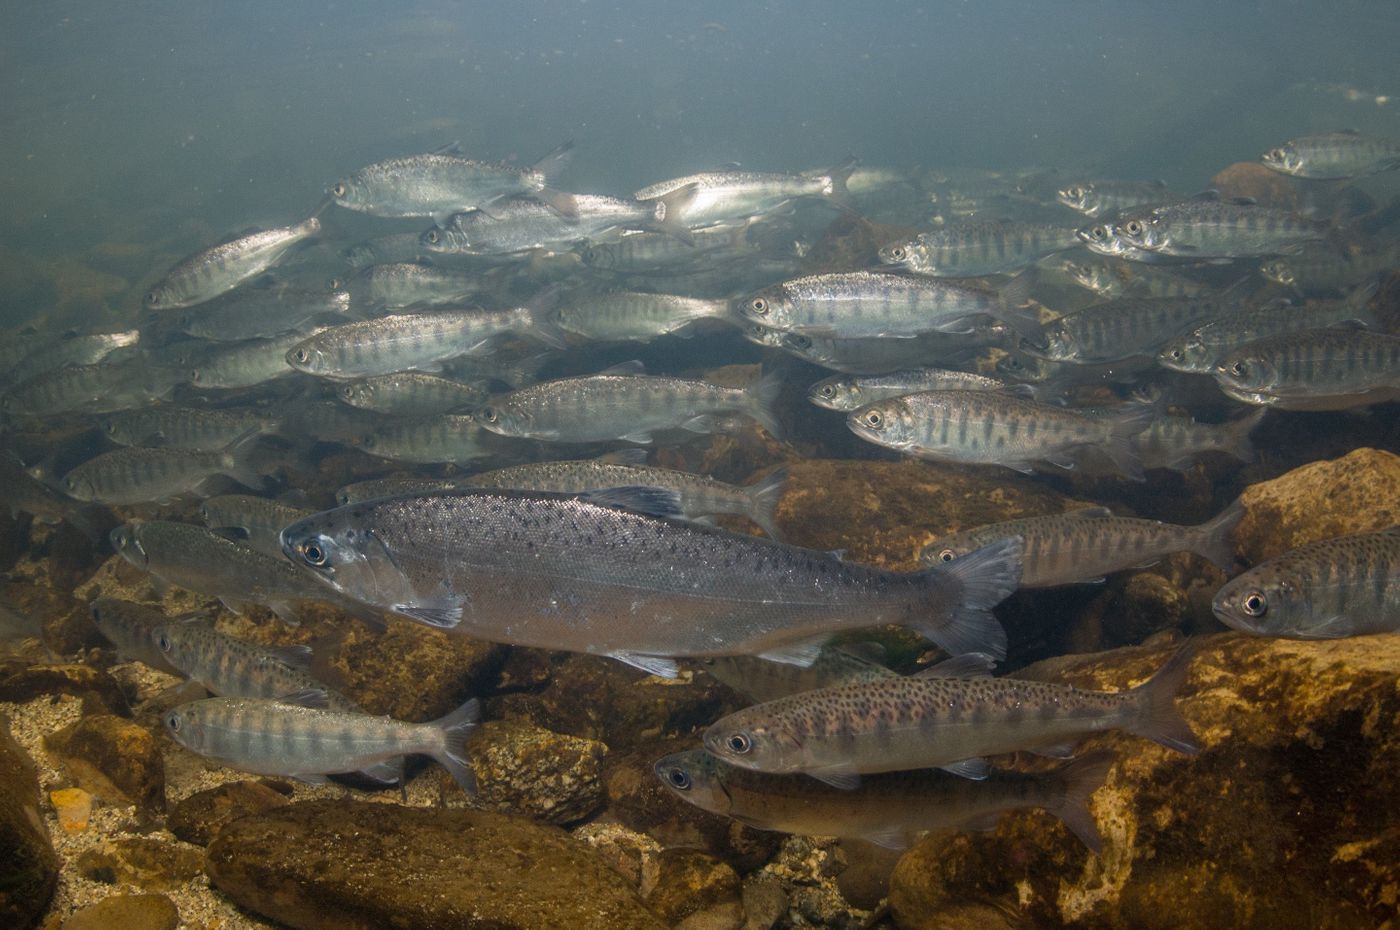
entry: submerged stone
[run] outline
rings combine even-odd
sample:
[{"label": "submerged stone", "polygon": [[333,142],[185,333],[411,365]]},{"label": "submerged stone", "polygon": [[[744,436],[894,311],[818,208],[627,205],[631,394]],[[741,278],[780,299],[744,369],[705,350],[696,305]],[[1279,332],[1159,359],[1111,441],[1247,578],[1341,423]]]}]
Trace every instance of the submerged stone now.
[{"label": "submerged stone", "polygon": [[547,823],[561,825],[581,821],[602,807],[604,800],[599,767],[608,747],[599,741],[564,735],[518,720],[484,722],[473,735],[468,746],[478,783],[479,798],[488,808],[525,815]]},{"label": "submerged stone", "polygon": [[225,824],[239,817],[282,806],[289,802],[283,794],[260,782],[240,781],[225,784],[190,795],[171,806],[167,820],[170,831],[180,840],[198,845],[207,845]]},{"label": "submerged stone", "polygon": [[163,759],[157,739],[145,727],[107,713],[84,718],[47,738],[46,746],[77,784],[103,800],[115,804],[133,804],[148,810],[163,809],[165,784]]},{"label": "submerged stone", "polygon": [[40,789],[34,764],[11,735],[8,720],[0,716],[0,864],[0,926],[26,930],[43,915],[57,885],[60,861],[54,849],[42,814]]}]

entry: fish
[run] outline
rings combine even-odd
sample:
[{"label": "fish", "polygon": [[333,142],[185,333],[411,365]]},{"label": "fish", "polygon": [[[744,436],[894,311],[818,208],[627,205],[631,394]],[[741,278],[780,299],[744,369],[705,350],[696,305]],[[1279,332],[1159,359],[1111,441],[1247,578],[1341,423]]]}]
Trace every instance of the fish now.
[{"label": "fish", "polygon": [[808,390],[808,399],[816,406],[836,411],[849,412],[874,402],[911,393],[936,390],[1003,391],[1025,395],[1032,393],[1030,386],[1013,384],[1004,380],[976,373],[934,368],[920,368],[870,376],[837,375],[819,381]]},{"label": "fish", "polygon": [[0,398],[0,411],[19,416],[42,417],[75,412],[98,414],[118,411],[169,399],[176,386],[184,380],[183,372],[135,358],[116,363],[105,361],[91,365],[69,366],[46,373],[10,387]]},{"label": "fish", "polygon": [[1006,636],[990,611],[1019,580],[1020,540],[1006,540],[953,565],[904,574],[845,563],[833,555],[639,511],[659,509],[653,489],[610,489],[584,498],[531,492],[472,490],[412,494],[347,505],[308,518],[282,530],[285,555],[341,594],[436,627],[492,641],[606,655],[658,675],[676,678],[676,657],[753,655],[809,666],[823,641],[838,632],[886,623],[910,626],[951,652],[1004,653]]},{"label": "fish", "polygon": [[628,364],[593,375],[577,376],[548,381],[498,396],[475,412],[476,421],[485,429],[501,435],[555,442],[584,443],[619,439],[642,445],[652,443],[655,431],[679,429],[693,433],[710,433],[733,427],[725,417],[739,413],[754,419],[776,438],[783,434],[773,405],[784,381],[780,373],[768,374],[747,388],[729,388],[702,381],[640,374],[637,365]]},{"label": "fish", "polygon": [[1390,528],[1381,531],[1355,534],[1308,543],[1261,563],[1226,583],[1214,597],[1212,607],[1217,618],[1232,629],[1259,636],[1299,639],[1330,639],[1400,631],[1400,529]]},{"label": "fish", "polygon": [[678,213],[682,222],[691,228],[745,220],[750,217],[771,212],[795,199],[816,198],[843,205],[849,198],[845,183],[858,165],[856,158],[849,158],[829,169],[792,174],[728,170],[710,171],[655,183],[633,193],[633,199],[644,201],[657,200],[683,189],[693,189],[693,195]]},{"label": "fish", "polygon": [[464,479],[448,479],[417,477],[375,479],[353,483],[339,488],[336,493],[337,505],[342,506],[393,496],[462,489]]},{"label": "fish", "polygon": [[878,255],[882,263],[918,274],[945,277],[976,277],[1020,271],[1047,256],[1080,245],[1076,229],[1046,224],[1007,222],[967,222],[954,224],[881,246]]},{"label": "fish", "polygon": [[1106,299],[1135,296],[1153,298],[1186,298],[1204,296],[1211,288],[1188,277],[1139,261],[1129,261],[1093,252],[1062,260],[1057,267],[1077,284]]},{"label": "fish", "polygon": [[1353,328],[1328,328],[1299,331],[1262,338],[1235,348],[1218,359],[1213,373],[1220,388],[1226,395],[1241,402],[1287,410],[1340,410],[1400,399],[1400,336]]},{"label": "fish", "polygon": [[998,771],[979,781],[937,771],[886,773],[865,777],[857,788],[845,791],[806,777],[768,774],[731,765],[700,749],[667,755],[654,764],[654,773],[673,794],[698,808],[733,819],[755,829],[803,835],[861,839],[889,849],[904,850],[926,831],[954,829],[973,830],[994,826],[1003,812],[1041,808],[1055,815],[1094,854],[1102,851],[1102,840],[1089,804],[1092,795],[1104,782],[1116,758],[1111,751],[1089,753],[1050,772],[1031,775]]},{"label": "fish", "polygon": [[165,712],[161,720],[170,736],[185,749],[251,773],[292,777],[308,783],[325,784],[327,775],[379,770],[383,764],[410,754],[429,755],[446,769],[466,794],[475,794],[476,783],[464,742],[479,722],[479,702],[475,697],[440,719],[427,723],[410,723],[360,713],[337,711],[325,707],[327,693],[322,689],[283,696],[278,699],[246,698],[213,698],[180,705]]},{"label": "fish", "polygon": [[640,453],[637,457],[612,455],[600,459],[530,463],[512,466],[466,477],[458,486],[575,494],[615,487],[657,487],[676,492],[679,512],[686,519],[704,521],[721,514],[743,516],[760,526],[770,538],[780,539],[775,513],[788,472],[781,467],[748,487],[735,486],[703,475],[644,465],[645,451],[638,449],[623,451]]},{"label": "fish", "polygon": [[38,350],[28,354],[6,369],[6,375],[11,381],[22,382],[45,373],[68,367],[97,364],[120,350],[139,344],[141,334],[139,328],[120,332],[69,336]]},{"label": "fish", "polygon": [[113,505],[126,505],[170,501],[182,495],[197,492],[213,477],[223,475],[247,487],[258,488],[262,486],[262,475],[247,459],[261,434],[254,429],[217,452],[206,452],[175,448],[126,447],[101,454],[70,470],[62,479],[63,492],[76,500]]},{"label": "fish", "polygon": [[1222,314],[1166,343],[1156,355],[1157,364],[1166,369],[1189,373],[1210,374],[1226,354],[1248,343],[1264,338],[1299,331],[1349,325],[1367,326],[1377,322],[1375,315],[1363,303],[1348,301],[1311,301],[1299,307],[1285,302],[1272,302],[1258,307],[1246,307]]},{"label": "fish", "polygon": [[481,295],[489,282],[479,274],[435,267],[429,264],[413,261],[369,266],[347,280],[334,278],[327,284],[331,294],[346,292],[353,306],[362,312],[377,312],[385,309],[398,310],[414,306],[428,306],[461,303]]},{"label": "fish", "polygon": [[647,342],[660,336],[678,333],[699,321],[709,319],[729,322],[733,316],[727,300],[688,297],[679,295],[618,290],[597,294],[585,294],[564,300],[555,312],[557,325],[563,330],[591,341],[628,341]]},{"label": "fish", "polygon": [[75,501],[30,474],[23,463],[11,449],[0,449],[0,506],[6,507],[12,517],[19,513],[28,513],[41,523],[50,524],[66,522],[80,531],[96,544],[107,536],[103,525],[110,526],[114,522],[110,514],[100,507]]},{"label": "fish", "polygon": [[852,374],[869,375],[883,374],[928,365],[951,365],[968,363],[987,348],[1010,346],[1020,339],[1013,329],[995,320],[976,325],[968,333],[931,333],[912,339],[861,338],[849,339],[814,337],[772,329],[754,324],[743,329],[745,337],[755,343],[780,350],[823,367]]},{"label": "fish", "polygon": [[355,445],[370,455],[399,462],[428,463],[463,463],[491,456],[499,447],[492,444],[490,434],[483,431],[476,418],[468,414],[437,414],[417,417],[392,417],[361,436]]},{"label": "fish", "polygon": [[1119,298],[1065,314],[1044,326],[1043,345],[1028,341],[1022,344],[1022,351],[1053,361],[1082,365],[1094,365],[1142,356],[1153,357],[1170,340],[1196,326],[1231,313],[1239,304],[1232,297],[1211,297],[1193,298]]},{"label": "fish", "polygon": [[750,707],[720,719],[703,732],[705,750],[730,765],[776,775],[802,772],[841,789],[857,787],[861,775],[937,767],[978,781],[989,775],[984,757],[1020,751],[1063,754],[1073,740],[1110,729],[1122,729],[1188,755],[1199,751],[1197,739],[1174,705],[1177,693],[1189,673],[1195,646],[1189,639],[1143,685],[1117,692],[1086,691],[1066,685],[1008,678],[912,676],[855,683],[794,695]]},{"label": "fish", "polygon": [[287,359],[292,348],[315,336],[294,331],[278,336],[222,345],[201,358],[188,374],[188,383],[202,389],[227,390],[254,387],[295,374]]},{"label": "fish", "polygon": [[1400,247],[1387,246],[1367,251],[1338,250],[1329,248],[1308,249],[1295,256],[1267,260],[1261,263],[1260,272],[1266,279],[1309,295],[1345,293],[1358,285],[1375,280],[1400,266]]},{"label": "fish", "polygon": [[512,333],[531,337],[557,348],[564,348],[565,342],[548,316],[550,299],[539,295],[534,304],[500,311],[442,310],[396,314],[330,327],[287,348],[285,363],[296,370],[326,378],[349,379],[409,370],[438,371],[448,359],[488,351],[493,343]]},{"label": "fish", "polygon": [[282,429],[281,420],[255,408],[214,408],[161,405],[155,407],[119,412],[105,419],[104,432],[112,441],[124,446],[159,446],[165,448],[207,452],[220,451],[239,439],[252,433],[262,435],[275,434]]},{"label": "fish", "polygon": [[487,381],[481,380],[465,383],[418,371],[401,371],[346,382],[338,388],[337,397],[350,406],[379,413],[422,416],[472,409],[489,395]]},{"label": "fish", "polygon": [[1343,179],[1361,177],[1400,169],[1400,141],[1364,135],[1354,130],[1344,130],[1296,138],[1269,150],[1259,160],[1268,168],[1292,177],[1308,179]]},{"label": "fish", "polygon": [[405,262],[415,262],[428,259],[430,255],[421,245],[421,234],[417,232],[409,232],[386,235],[355,244],[344,251],[343,256],[351,268],[362,269],[373,265]]},{"label": "fish", "polygon": [[338,206],[379,217],[400,218],[432,218],[441,225],[453,214],[475,209],[512,195],[528,194],[551,205],[566,216],[572,209],[568,196],[553,190],[552,184],[572,156],[573,144],[567,141],[527,168],[464,158],[444,151],[388,159],[368,165],[333,183],[327,192]]},{"label": "fish", "polygon": [[201,526],[163,521],[143,521],[124,524],[111,531],[111,543],[116,552],[133,565],[153,576],[162,585],[171,585],[218,599],[234,613],[245,613],[249,604],[263,605],[291,624],[297,621],[297,602],[319,600],[343,606],[342,602],[289,561],[268,556],[239,541],[232,540]]},{"label": "fish", "polygon": [[1259,408],[1248,414],[1222,423],[1199,422],[1187,416],[1164,416],[1156,418],[1136,439],[1144,469],[1164,468],[1182,472],[1206,453],[1219,452],[1243,462],[1254,462],[1256,457],[1250,435],[1267,414],[1267,408]]},{"label": "fish", "polygon": [[[149,667],[174,676],[183,676],[183,672],[172,664],[156,644],[153,632],[173,619],[157,608],[112,597],[99,597],[91,603],[90,610],[94,624],[102,635],[117,648],[119,654],[125,661],[138,661]],[[185,623],[191,623],[198,618],[210,619],[206,612],[183,614],[179,619]]]},{"label": "fish", "polygon": [[1074,468],[1080,454],[1094,448],[1106,454],[1126,476],[1141,479],[1143,469],[1132,439],[1148,427],[1156,411],[1152,404],[1135,404],[1115,413],[1076,411],[998,392],[954,391],[928,391],[877,401],[847,414],[847,425],[857,436],[882,446],[930,460],[975,464],[996,464],[1029,474],[1042,462],[1064,469]]},{"label": "fish", "polygon": [[350,294],[344,290],[315,290],[282,283],[267,287],[243,287],[199,305],[180,317],[179,331],[196,338],[219,342],[238,342],[275,337],[291,332],[303,332],[316,326],[343,320],[351,311]]},{"label": "fish", "polygon": [[[1267,257],[1300,252],[1305,244],[1326,240],[1329,229],[1328,225],[1286,210],[1262,206],[1253,202],[1206,197],[1174,204],[1135,209],[1120,215],[1113,224],[1114,234],[1121,236],[1131,250],[1198,260]],[[1136,258],[1130,252],[1123,257]]]},{"label": "fish", "polygon": [[859,271],[805,276],[770,287],[738,304],[739,313],[750,321],[769,328],[813,337],[906,339],[937,332],[965,333],[971,331],[973,318],[986,317],[1002,320],[1022,332],[1037,333],[1040,327],[1034,313],[1019,306],[1025,290],[1024,285],[997,294],[956,282],[876,272]]},{"label": "fish", "polygon": [[213,299],[260,275],[277,262],[294,246],[319,234],[321,230],[321,222],[313,215],[300,223],[239,236],[198,252],[175,265],[143,298],[144,307],[153,310],[168,310],[185,308]]},{"label": "fish", "polygon": [[754,656],[712,656],[701,659],[699,664],[704,671],[753,702],[759,703],[792,694],[853,682],[898,677],[897,673],[872,657],[883,652],[875,643],[845,643],[823,647],[811,665],[806,667],[770,661]]},{"label": "fish", "polygon": [[1089,217],[1098,217],[1113,214],[1131,207],[1161,203],[1172,199],[1165,182],[1160,180],[1141,181],[1135,180],[1085,180],[1070,184],[1057,192],[1056,201]]},{"label": "fish", "polygon": [[291,506],[272,499],[247,495],[222,495],[205,499],[198,507],[199,515],[210,529],[237,529],[243,532],[243,540],[248,546],[274,558],[281,559],[280,529],[314,512],[305,509]]},{"label": "fish", "polygon": [[721,224],[690,230],[690,241],[660,232],[642,232],[624,235],[614,242],[591,242],[579,250],[579,257],[584,266],[597,271],[624,274],[643,274],[670,273],[698,262],[710,264],[756,257],[757,245],[749,240],[750,223]]},{"label": "fish", "polygon": [[1226,572],[1233,566],[1234,556],[1230,536],[1244,514],[1238,501],[1207,522],[1196,526],[1181,526],[1154,520],[1117,516],[1104,507],[1088,507],[1063,513],[1016,519],[965,530],[930,541],[920,553],[922,564],[951,563],[999,539],[1021,537],[1024,541],[1022,588],[1036,588],[1099,582],[1114,572],[1151,565],[1167,555],[1179,551],[1193,551]]}]

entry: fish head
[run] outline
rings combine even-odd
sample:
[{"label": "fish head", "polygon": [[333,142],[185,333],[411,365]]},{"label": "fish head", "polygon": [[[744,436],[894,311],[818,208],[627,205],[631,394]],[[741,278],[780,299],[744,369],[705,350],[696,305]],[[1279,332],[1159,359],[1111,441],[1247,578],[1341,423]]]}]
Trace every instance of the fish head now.
[{"label": "fish head", "polygon": [[1157,360],[1161,366],[1170,370],[1192,373],[1210,373],[1212,360],[1203,338],[1197,334],[1193,333],[1169,343],[1158,355]]},{"label": "fish head", "polygon": [[1302,156],[1291,143],[1286,143],[1270,150],[1262,155],[1260,160],[1267,168],[1289,175],[1298,175],[1304,168]]},{"label": "fish head", "polygon": [[835,376],[818,382],[810,388],[807,395],[810,402],[819,407],[832,410],[850,410],[863,405],[861,401],[862,390],[856,379],[846,376]]},{"label": "fish head", "polygon": [[792,306],[779,286],[765,290],[739,303],[737,309],[743,318],[766,327],[782,329],[790,323]]},{"label": "fish head", "polygon": [[183,304],[177,297],[170,286],[159,282],[143,296],[143,306],[147,309],[156,310],[177,308]]},{"label": "fish head", "polygon": [[1295,287],[1297,282],[1297,275],[1286,260],[1278,259],[1271,259],[1260,264],[1260,274],[1268,280],[1286,287]]},{"label": "fish head", "polygon": [[1080,182],[1057,191],[1057,201],[1062,204],[1081,213],[1092,214],[1092,210],[1090,206],[1090,198],[1094,191],[1092,183],[1086,182]]},{"label": "fish head", "polygon": [[521,405],[513,402],[507,397],[495,399],[479,408],[473,413],[473,417],[480,426],[492,432],[508,436],[528,436],[532,419],[528,411]]},{"label": "fish head", "polygon": [[327,189],[326,194],[339,206],[356,210],[364,210],[375,205],[368,198],[368,188],[356,176],[352,175],[335,181]]},{"label": "fish head", "polygon": [[1089,262],[1073,259],[1064,259],[1059,263],[1059,267],[1062,272],[1078,285],[1099,294],[1105,293],[1113,287],[1115,282],[1107,269]]},{"label": "fish head", "polygon": [[754,343],[763,346],[773,348],[781,348],[786,334],[782,330],[773,329],[756,322],[752,323],[744,322],[742,326],[745,338]]},{"label": "fish head", "polygon": [[464,251],[471,249],[471,244],[464,233],[433,226],[420,234],[419,241],[422,246],[430,251],[437,252]]},{"label": "fish head", "polygon": [[187,639],[181,636],[174,624],[163,624],[152,629],[149,635],[154,646],[171,665],[177,668],[189,667],[189,660],[190,645]]},{"label": "fish head", "polygon": [[373,382],[365,381],[346,382],[338,391],[339,398],[350,406],[363,408],[372,406],[377,388]]},{"label": "fish head", "polygon": [[1072,331],[1057,319],[1043,328],[1042,337],[1046,342],[1041,346],[1028,340],[1022,339],[1019,348],[1021,353],[1049,361],[1067,361],[1076,358],[1079,352],[1077,341]]},{"label": "fish head", "polygon": [[282,552],[295,565],[335,590],[361,602],[395,609],[416,604],[421,598],[410,577],[401,568],[391,552],[370,525],[373,518],[365,506],[357,504],[341,507],[302,519],[285,527],[280,534]]},{"label": "fish head", "polygon": [[731,800],[723,782],[725,764],[704,750],[690,750],[665,756],[654,764],[654,773],[669,790],[688,803],[705,810],[722,815],[727,814],[731,807]]},{"label": "fish head", "polygon": [[330,369],[330,360],[326,352],[309,340],[294,346],[288,350],[285,357],[288,364],[296,370],[314,374]]},{"label": "fish head", "polygon": [[1167,243],[1169,228],[1162,219],[1151,213],[1139,213],[1120,217],[1114,227],[1115,231],[1125,248],[1121,255],[1131,250],[1154,251],[1163,248]]},{"label": "fish head", "polygon": [[1035,356],[1018,353],[1010,353],[997,360],[994,367],[997,375],[1023,382],[1040,382],[1048,379],[1053,373],[1053,366],[1046,360]]},{"label": "fish head", "polygon": [[1094,252],[1110,256],[1121,255],[1126,250],[1126,246],[1121,236],[1113,224],[1108,222],[1099,222],[1079,229],[1076,234],[1081,241]]},{"label": "fish head", "polygon": [[901,267],[909,267],[914,260],[915,244],[914,240],[900,240],[895,242],[889,243],[879,249],[878,254],[880,261],[885,264]]},{"label": "fish head", "polygon": [[741,711],[719,721],[708,728],[703,737],[704,748],[719,760],[739,767],[774,773],[798,771],[802,762],[799,755],[800,746],[781,725],[752,713]]},{"label": "fish head", "polygon": [[1265,563],[1228,582],[1214,597],[1212,608],[1217,618],[1231,628],[1256,635],[1298,635],[1306,630],[1312,618],[1308,598],[1299,596],[1304,589],[1297,578],[1277,564]]},{"label": "fish head", "polygon": [[901,398],[890,398],[854,410],[847,417],[847,426],[858,436],[871,442],[891,448],[901,448],[909,445],[912,440],[913,414]]},{"label": "fish head", "polygon": [[172,708],[163,715],[162,722],[170,736],[183,746],[195,752],[201,752],[206,743],[205,720],[197,701]]},{"label": "fish head", "polygon": [[97,495],[96,489],[90,477],[75,471],[65,476],[62,481],[64,494],[71,498],[81,501],[93,501]]},{"label": "fish head", "polygon": [[1275,366],[1262,355],[1242,351],[1229,354],[1215,366],[1214,375],[1221,385],[1238,393],[1261,393],[1277,382]]},{"label": "fish head", "polygon": [[922,564],[929,566],[937,565],[951,562],[981,548],[983,544],[976,541],[955,535],[932,541],[922,551],[920,557]]},{"label": "fish head", "polygon": [[139,523],[125,523],[113,529],[109,535],[109,539],[115,551],[133,565],[143,570],[149,570],[149,557],[140,543],[139,534]]}]

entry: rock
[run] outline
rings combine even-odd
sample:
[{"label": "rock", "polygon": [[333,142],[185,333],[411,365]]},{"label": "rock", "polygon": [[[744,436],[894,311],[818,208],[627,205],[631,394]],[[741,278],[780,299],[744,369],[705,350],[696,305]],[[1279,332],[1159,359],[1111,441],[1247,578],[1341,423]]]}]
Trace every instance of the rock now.
[{"label": "rock", "polygon": [[596,854],[564,832],[517,817],[482,811],[412,809],[386,804],[332,800],[297,803],[237,819],[224,827],[209,846],[205,865],[212,882],[239,905],[300,930],[447,927],[475,930],[662,930],[666,927]]},{"label": "rock", "polygon": [[506,656],[504,646],[447,634],[410,622],[392,622],[387,630],[379,634],[360,624],[353,624],[337,645],[329,665],[345,693],[371,714],[386,714],[400,720],[429,721],[447,713],[484,688]]},{"label": "rock", "polygon": [[183,844],[173,843],[150,837],[120,837],[113,839],[104,839],[96,845],[83,850],[76,859],[76,868],[81,877],[109,884],[133,885],[144,890],[156,891],[169,890],[184,884],[200,873],[203,857],[197,848]]},{"label": "rock", "polygon": [[133,804],[148,810],[164,809],[164,765],[158,742],[150,732],[140,725],[110,714],[99,714],[82,718],[76,723],[46,738],[45,745],[79,786],[109,803],[126,805]]},{"label": "rock", "polygon": [[1256,162],[1233,163],[1215,175],[1210,185],[1223,199],[1246,198],[1255,200],[1262,206],[1293,210],[1299,208],[1299,187],[1295,181]]},{"label": "rock", "polygon": [[1315,462],[1292,470],[1273,480],[1251,485],[1240,497],[1245,513],[1233,536],[1238,554],[1253,565],[1302,545],[1322,539],[1386,528],[1400,523],[1400,455],[1362,447],[1336,460]]},{"label": "rock", "polygon": [[777,848],[782,838],[780,834],[754,830],[737,822],[686,803],[663,786],[652,770],[653,763],[664,755],[694,747],[698,741],[693,738],[649,741],[624,752],[612,751],[604,761],[603,781],[608,800],[609,813],[629,828],[646,833],[666,847],[688,847],[702,850],[728,862],[741,873],[749,872],[765,863]]},{"label": "rock", "polygon": [[855,907],[873,911],[888,894],[889,879],[900,856],[899,852],[857,840],[841,840],[838,845],[845,862],[844,867],[835,876],[837,886],[845,900]]},{"label": "rock", "polygon": [[553,657],[549,686],[537,694],[510,694],[488,701],[488,716],[523,719],[550,730],[604,742],[615,752],[670,733],[687,732],[741,706],[730,691],[706,675],[684,673],[678,680],[655,678],[609,658],[578,654],[559,654]]},{"label": "rock", "polygon": [[656,875],[645,895],[645,902],[673,928],[689,930],[738,930],[745,922],[739,877],[729,865],[708,854],[686,849],[670,849],[662,852],[656,861]]},{"label": "rock", "polygon": [[480,802],[497,811],[522,814],[544,822],[559,825],[581,821],[602,807],[604,800],[600,777],[601,763],[608,746],[598,741],[555,733],[521,720],[484,722],[472,736],[469,746],[472,767],[477,777]]},{"label": "rock", "polygon": [[80,788],[67,788],[50,792],[49,799],[55,810],[56,817],[60,827],[66,833],[72,834],[84,832],[89,824],[94,799],[90,793]]},{"label": "rock", "polygon": [[648,835],[635,831],[616,823],[595,823],[582,826],[573,831],[573,835],[594,850],[611,868],[625,879],[631,887],[640,892],[645,877],[655,875],[655,861],[662,851],[662,845]]},{"label": "rock", "polygon": [[0,716],[0,863],[4,863],[0,884],[0,926],[24,930],[36,923],[46,910],[56,888],[61,863],[53,847],[41,809],[41,793],[34,764],[10,734],[9,720]]},{"label": "rock", "polygon": [[750,878],[743,883],[742,896],[746,918],[744,930],[770,930],[789,909],[788,897],[780,882],[770,876],[759,875]]},{"label": "rock", "polygon": [[262,783],[244,780],[225,784],[193,794],[175,803],[168,812],[167,823],[169,829],[179,840],[197,845],[207,845],[226,823],[243,816],[287,804],[287,798],[280,792]]},{"label": "rock", "polygon": [[[1380,926],[1395,916],[1395,889],[1400,886],[1400,810],[1393,801],[1400,791],[1400,691],[1395,688],[1395,669],[1400,666],[1400,636],[1377,636],[1318,642],[1273,640],[1223,634],[1203,638],[1178,707],[1199,736],[1204,751],[1192,758],[1115,731],[1084,743],[1120,749],[1120,760],[1092,804],[1104,840],[1104,853],[1094,857],[1047,814],[1031,812],[1005,816],[994,833],[930,836],[904,854],[891,881],[890,904],[898,926],[905,930],[943,928],[945,915],[976,905],[998,905],[1036,926],[1082,925],[1137,930],[1293,926],[1305,915],[1307,926],[1320,929]],[[1108,690],[1141,681],[1167,657],[1163,650],[1124,649],[1108,653],[1048,660],[1017,675]]]},{"label": "rock", "polygon": [[121,894],[111,896],[75,912],[63,923],[63,930],[111,930],[116,927],[125,930],[174,930],[179,925],[180,917],[177,907],[169,898],[162,894],[145,894],[127,895]]},{"label": "rock", "polygon": [[65,694],[78,697],[82,700],[85,713],[100,713],[130,716],[130,711],[126,698],[117,682],[107,672],[82,664],[48,664],[44,665],[32,665],[0,673],[0,701],[24,703],[42,695]]}]

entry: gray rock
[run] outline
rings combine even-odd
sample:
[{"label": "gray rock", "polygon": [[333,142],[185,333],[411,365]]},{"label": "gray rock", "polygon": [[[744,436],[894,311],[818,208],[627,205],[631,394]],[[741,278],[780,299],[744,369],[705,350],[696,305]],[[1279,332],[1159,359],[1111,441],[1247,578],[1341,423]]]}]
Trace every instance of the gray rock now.
[{"label": "gray rock", "polygon": [[560,830],[517,817],[482,811],[411,809],[392,805],[338,800],[297,803],[234,820],[222,829],[208,848],[205,868],[213,883],[236,903],[299,930],[376,930],[383,927],[471,930],[663,930],[667,926],[642,903],[626,882],[583,844]]},{"label": "gray rock", "polygon": [[41,810],[41,793],[33,763],[10,734],[8,720],[0,716],[0,860],[3,877],[0,881],[0,925],[23,930],[33,925],[44,913],[56,887],[60,863],[52,845]]}]

